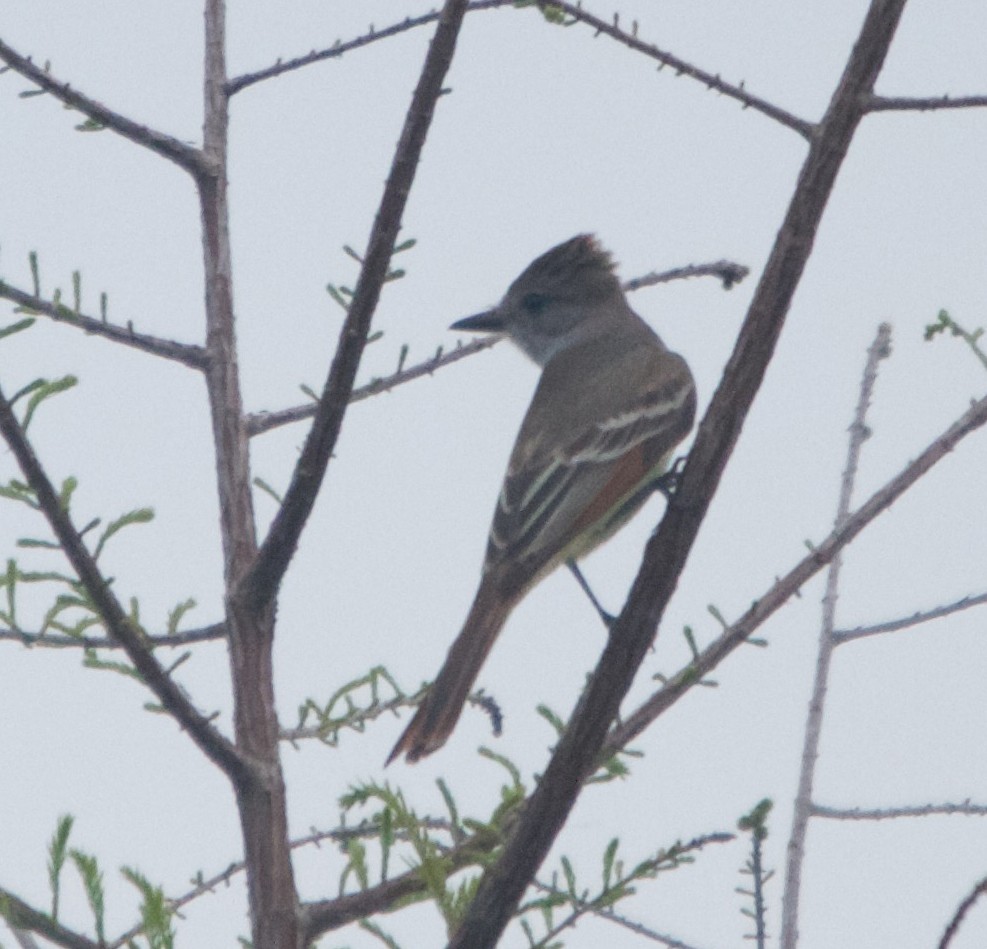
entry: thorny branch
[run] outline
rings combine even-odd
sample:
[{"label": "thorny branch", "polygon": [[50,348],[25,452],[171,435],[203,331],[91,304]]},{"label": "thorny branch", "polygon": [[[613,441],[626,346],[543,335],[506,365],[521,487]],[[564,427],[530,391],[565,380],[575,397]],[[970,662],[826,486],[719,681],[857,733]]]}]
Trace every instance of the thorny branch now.
[{"label": "thorny branch", "polygon": [[197,177],[207,172],[206,162],[201,151],[176,138],[136,122],[71,87],[69,83],[56,80],[46,68],[39,67],[28,57],[22,55],[0,40],[0,59],[13,70],[65,104],[81,112],[94,122],[114,131],[123,137],[168,159]]},{"label": "thorny branch", "polygon": [[0,281],[0,298],[6,298],[29,311],[42,314],[57,322],[75,327],[90,335],[95,335],[200,370],[206,367],[208,359],[206,352],[202,347],[161,338],[134,331],[131,325],[121,326],[77,312],[64,305],[49,301],[25,292]]},{"label": "thorny branch", "polygon": [[[811,812],[812,796],[832,655],[835,648],[833,634],[842,563],[842,552],[837,552],[831,560],[826,580],[814,682],[806,724],[798,785],[787,852],[781,935],[781,945],[794,949],[797,939],[797,924],[805,846]],[[845,467],[842,475],[834,529],[838,531],[847,522],[863,444],[870,436],[867,419],[880,362],[891,353],[891,327],[886,323],[880,325],[874,340],[870,347],[862,376],[857,406],[849,430],[850,434]]]},{"label": "thorny branch", "polygon": [[987,592],[976,595],[970,595],[952,603],[943,605],[926,611],[921,611],[900,619],[842,630],[835,630],[832,635],[834,643],[838,644],[852,641],[874,635],[895,632],[932,621],[977,606],[987,604]]},{"label": "thorny branch", "polygon": [[[660,69],[667,66],[675,70],[677,75],[685,75],[722,94],[734,99],[808,138],[813,128],[812,124],[773,104],[747,91],[742,83],[735,85],[676,56],[638,38],[636,22],[630,32],[620,28],[618,19],[609,22],[593,15],[577,4],[552,0],[538,0],[536,6],[562,12],[572,21],[584,24],[633,50],[657,61]],[[433,12],[408,19],[380,30],[371,29],[365,34],[347,42],[337,41],[333,46],[284,61],[280,61],[267,68],[235,78],[228,83],[228,90],[231,95],[260,81],[276,77],[314,63],[338,57],[350,51],[435,21],[439,14]],[[515,6],[515,0],[473,0],[468,6],[468,13]]]}]

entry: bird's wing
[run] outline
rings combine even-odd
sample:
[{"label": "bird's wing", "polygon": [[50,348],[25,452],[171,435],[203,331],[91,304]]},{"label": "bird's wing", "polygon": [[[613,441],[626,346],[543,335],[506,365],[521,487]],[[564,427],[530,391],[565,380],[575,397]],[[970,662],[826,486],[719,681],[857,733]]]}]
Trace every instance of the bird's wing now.
[{"label": "bird's wing", "polygon": [[[657,475],[668,455],[691,427],[695,403],[693,382],[687,371],[656,380],[658,384],[642,387],[635,399],[618,410],[613,408],[559,440],[556,431],[532,432],[528,425],[522,427],[522,435],[509,465],[492,524],[487,555],[488,564],[507,560],[554,564],[569,556],[579,556],[607,536],[606,525],[614,508]],[[600,526],[601,536],[583,538],[584,533]]]}]

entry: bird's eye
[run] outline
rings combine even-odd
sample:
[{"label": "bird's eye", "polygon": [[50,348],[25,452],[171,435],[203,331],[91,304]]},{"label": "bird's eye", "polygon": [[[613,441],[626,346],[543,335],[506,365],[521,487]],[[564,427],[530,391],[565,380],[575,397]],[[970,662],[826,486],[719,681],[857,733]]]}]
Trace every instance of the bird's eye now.
[{"label": "bird's eye", "polygon": [[528,313],[532,315],[537,315],[543,312],[547,305],[549,299],[546,295],[538,293],[526,293],[521,300],[521,307]]}]

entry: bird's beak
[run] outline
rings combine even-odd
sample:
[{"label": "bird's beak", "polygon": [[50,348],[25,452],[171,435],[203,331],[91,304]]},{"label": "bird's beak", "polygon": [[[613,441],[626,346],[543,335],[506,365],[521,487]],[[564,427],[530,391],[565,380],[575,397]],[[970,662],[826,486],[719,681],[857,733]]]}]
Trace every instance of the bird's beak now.
[{"label": "bird's beak", "polygon": [[474,332],[505,333],[504,319],[496,308],[458,320],[449,327],[453,330],[464,330]]}]

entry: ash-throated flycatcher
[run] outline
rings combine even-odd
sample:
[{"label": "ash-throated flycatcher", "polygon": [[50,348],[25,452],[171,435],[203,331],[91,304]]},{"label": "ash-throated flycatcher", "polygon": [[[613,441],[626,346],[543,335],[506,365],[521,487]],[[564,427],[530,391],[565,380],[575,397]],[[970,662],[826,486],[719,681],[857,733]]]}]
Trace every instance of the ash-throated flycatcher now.
[{"label": "ash-throated flycatcher", "polygon": [[388,758],[388,762],[404,753],[410,763],[439,749],[451,734],[481,667],[511,611],[533,586],[561,563],[581,557],[608,538],[640,508],[667,467],[673,449],[692,428],[697,400],[692,376],[683,358],[667,349],[648,325],[631,310],[615,274],[612,260],[591,235],[579,235],[546,252],[526,268],[495,309],[461,320],[450,328],[505,334],[542,368],[540,380],[514,446],[495,511],[479,588],[467,619],[428,693]]}]

